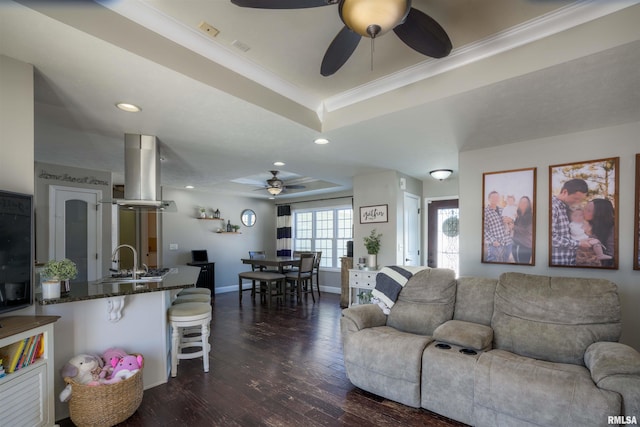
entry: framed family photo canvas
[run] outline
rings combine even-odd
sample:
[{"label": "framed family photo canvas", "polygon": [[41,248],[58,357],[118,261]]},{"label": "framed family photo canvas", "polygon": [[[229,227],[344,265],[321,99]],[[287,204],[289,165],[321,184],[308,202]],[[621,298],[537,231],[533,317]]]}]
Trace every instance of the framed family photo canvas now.
[{"label": "framed family photo canvas", "polygon": [[549,166],[549,207],[549,266],[617,269],[619,260],[618,245],[618,221],[619,157]]},{"label": "framed family photo canvas", "polygon": [[483,173],[483,209],[482,230],[483,238],[481,259],[483,263],[493,263],[531,265],[535,265],[535,254],[536,168],[529,168],[497,172]]},{"label": "framed family photo canvas", "polygon": [[640,270],[640,154],[636,154],[635,165],[635,198],[634,233],[634,259],[633,266],[634,270]]}]

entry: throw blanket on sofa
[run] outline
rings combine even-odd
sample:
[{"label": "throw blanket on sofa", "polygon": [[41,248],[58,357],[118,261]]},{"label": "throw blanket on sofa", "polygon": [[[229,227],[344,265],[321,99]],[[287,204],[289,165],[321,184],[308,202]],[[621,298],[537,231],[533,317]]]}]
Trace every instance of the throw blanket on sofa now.
[{"label": "throw blanket on sofa", "polygon": [[424,266],[419,266],[415,267],[409,266],[389,266],[381,269],[376,276],[376,287],[372,292],[373,302],[378,304],[385,314],[389,314],[391,308],[395,303],[401,290],[412,276],[420,271],[429,268]]}]

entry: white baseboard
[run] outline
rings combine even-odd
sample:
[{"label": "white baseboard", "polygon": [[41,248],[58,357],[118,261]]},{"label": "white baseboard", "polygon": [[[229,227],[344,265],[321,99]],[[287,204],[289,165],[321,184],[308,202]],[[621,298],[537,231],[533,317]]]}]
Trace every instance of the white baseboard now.
[{"label": "white baseboard", "polygon": [[[236,285],[232,285],[230,286],[216,287],[215,290],[215,294],[227,293],[232,292],[237,292],[238,290],[238,286]],[[331,293],[336,294],[340,294],[342,290],[338,287],[328,286],[320,286],[321,293],[322,292]]]}]

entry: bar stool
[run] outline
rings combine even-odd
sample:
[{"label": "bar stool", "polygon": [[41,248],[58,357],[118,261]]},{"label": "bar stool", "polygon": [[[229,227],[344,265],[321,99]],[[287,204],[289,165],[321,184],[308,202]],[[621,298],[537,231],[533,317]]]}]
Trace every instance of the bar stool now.
[{"label": "bar stool", "polygon": [[188,294],[184,295],[178,295],[171,304],[177,304],[191,302],[206,303],[210,304],[212,299],[208,296],[203,294]]},{"label": "bar stool", "polygon": [[211,296],[211,290],[207,288],[198,288],[194,287],[192,288],[183,288],[178,294],[178,296],[195,294]]},{"label": "bar stool", "polygon": [[[208,342],[210,333],[210,324],[212,317],[211,305],[206,303],[189,302],[172,305],[168,310],[168,318],[172,331],[171,354],[171,377],[176,377],[177,373],[177,367],[179,359],[190,359],[199,357],[203,357],[203,363],[204,373],[209,371],[209,357],[210,346]],[[193,337],[184,337],[184,330],[195,326],[200,326],[200,335]],[[195,352],[183,353],[182,350],[191,347],[196,347],[201,349]]]}]

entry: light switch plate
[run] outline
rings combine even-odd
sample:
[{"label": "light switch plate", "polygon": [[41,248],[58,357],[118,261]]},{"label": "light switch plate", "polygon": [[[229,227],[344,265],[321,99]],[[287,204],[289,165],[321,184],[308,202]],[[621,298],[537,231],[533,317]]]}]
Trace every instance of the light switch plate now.
[{"label": "light switch plate", "polygon": [[177,251],[178,249],[178,244],[174,243],[170,243],[172,244],[169,244],[169,250],[173,251]]}]

